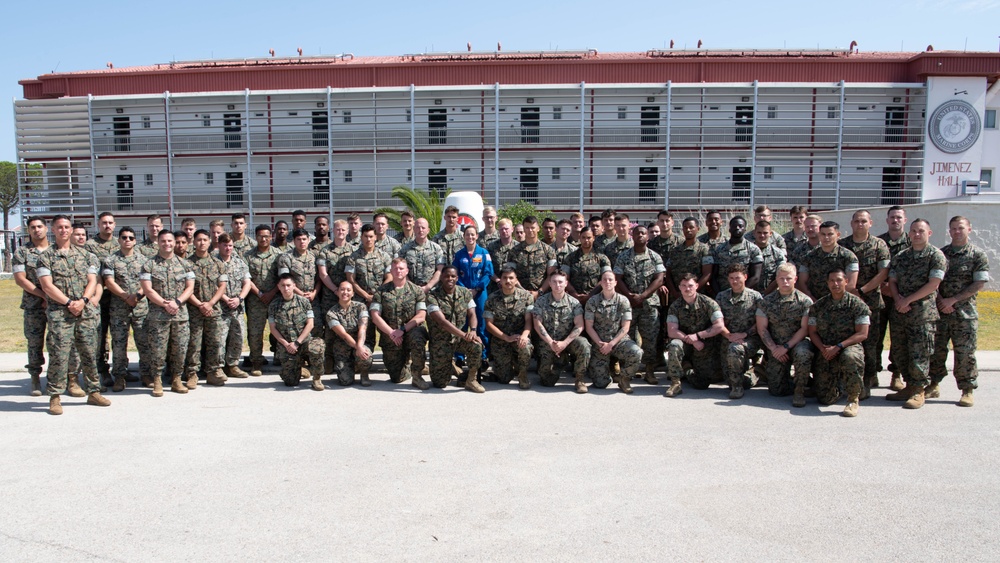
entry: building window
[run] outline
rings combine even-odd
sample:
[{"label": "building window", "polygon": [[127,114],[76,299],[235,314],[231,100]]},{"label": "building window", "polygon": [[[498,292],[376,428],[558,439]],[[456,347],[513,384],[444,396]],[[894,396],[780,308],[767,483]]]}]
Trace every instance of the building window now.
[{"label": "building window", "polygon": [[620,180],[625,180],[626,178],[626,168],[624,167],[618,167],[617,170],[617,179]]},{"label": "building window", "polygon": [[985,113],[985,120],[984,127],[987,129],[997,129],[996,120],[996,110],[992,110],[988,109]]},{"label": "building window", "polygon": [[344,110],[342,116],[343,114],[343,123],[348,124],[352,122],[352,114],[351,110]]},{"label": "building window", "polygon": [[993,169],[982,169],[981,172],[980,185],[980,189],[993,189],[992,182]]},{"label": "building window", "polygon": [[825,167],[825,179],[828,180],[834,180],[835,178],[835,167]]},{"label": "building window", "polygon": [[154,184],[153,174],[145,174],[145,185],[148,186],[153,186]]},{"label": "building window", "polygon": [[343,175],[345,184],[346,183],[353,182],[353,174],[352,170],[344,170]]},{"label": "building window", "polygon": [[767,118],[770,119],[775,119],[777,116],[777,106],[772,105],[767,107]]},{"label": "building window", "polygon": [[214,173],[212,172],[206,172],[205,175],[205,181],[206,185],[213,185],[214,183]]},{"label": "building window", "polygon": [[412,181],[412,169],[407,169],[406,174],[406,181],[409,183],[413,182]]},{"label": "building window", "polygon": [[211,125],[211,116],[207,114],[203,114],[202,117],[202,122],[204,127],[210,127]]},{"label": "building window", "polygon": [[623,120],[627,118],[627,107],[625,106],[618,106],[617,110],[618,112],[617,117],[619,120]]},{"label": "building window", "polygon": [[150,116],[142,116],[141,120],[142,122],[142,127],[143,129],[147,129],[151,128],[151,120]]},{"label": "building window", "polygon": [[553,108],[553,120],[561,120],[562,118],[562,107],[560,106],[556,106],[554,107]]},{"label": "building window", "polygon": [[769,166],[765,166],[767,167],[764,167],[764,179],[773,179],[773,167]]},{"label": "building window", "polygon": [[412,115],[411,110],[407,109],[405,112],[405,120],[408,124],[412,119]]},{"label": "building window", "polygon": [[561,168],[559,167],[553,167],[552,170],[552,180],[559,180],[561,177]]},{"label": "building window", "polygon": [[827,119],[839,119],[839,113],[838,106],[834,105],[829,105],[827,109]]}]

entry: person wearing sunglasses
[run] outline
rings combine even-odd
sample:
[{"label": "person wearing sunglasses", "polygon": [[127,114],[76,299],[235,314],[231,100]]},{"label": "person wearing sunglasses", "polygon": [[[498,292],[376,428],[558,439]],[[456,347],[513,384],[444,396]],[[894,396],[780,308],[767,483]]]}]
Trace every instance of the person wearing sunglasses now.
[{"label": "person wearing sunglasses", "polygon": [[101,271],[101,275],[108,290],[112,297],[110,307],[110,328],[112,344],[112,373],[114,380],[112,391],[121,393],[125,388],[129,362],[127,354],[129,331],[133,333],[139,355],[139,371],[142,384],[147,387],[152,387],[152,375],[150,371],[148,339],[145,324],[149,307],[139,282],[139,276],[146,258],[135,250],[136,242],[136,235],[132,227],[124,226],[119,231],[118,241],[121,248],[104,258]]}]

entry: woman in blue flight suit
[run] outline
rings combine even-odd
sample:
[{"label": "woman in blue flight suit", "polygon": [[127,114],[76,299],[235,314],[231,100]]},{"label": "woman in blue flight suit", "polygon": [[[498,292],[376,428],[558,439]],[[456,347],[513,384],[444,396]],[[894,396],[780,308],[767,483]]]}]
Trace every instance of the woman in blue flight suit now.
[{"label": "woman in blue flight suit", "polygon": [[479,373],[485,372],[489,342],[483,319],[483,312],[487,296],[487,288],[494,275],[494,269],[489,252],[477,245],[478,235],[475,225],[467,225],[463,231],[465,247],[457,251],[452,264],[458,271],[459,285],[473,291],[476,305],[477,325],[477,333],[483,344],[483,358],[484,364]]}]

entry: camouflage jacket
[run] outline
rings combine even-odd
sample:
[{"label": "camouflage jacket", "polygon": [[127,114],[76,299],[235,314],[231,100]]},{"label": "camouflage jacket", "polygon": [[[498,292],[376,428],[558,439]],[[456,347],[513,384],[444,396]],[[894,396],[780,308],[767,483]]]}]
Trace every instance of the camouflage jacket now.
[{"label": "camouflage jacket", "polygon": [[530,291],[537,291],[545,281],[547,268],[557,266],[555,253],[552,247],[539,240],[532,244],[524,242],[517,244],[511,251],[508,258],[508,263],[514,266],[518,279],[522,287]]},{"label": "camouflage jacket", "polygon": [[750,265],[764,263],[760,248],[756,244],[743,240],[734,245],[728,240],[716,247],[712,254],[712,259],[714,275],[713,286],[718,290],[724,290],[729,288],[728,271],[729,266],[736,263],[742,263],[747,269],[749,276]]},{"label": "camouflage jacket", "polygon": [[[203,302],[210,301],[218,289],[219,285],[229,281],[224,264],[217,258],[209,254],[202,258],[197,256],[192,257],[190,261],[194,274],[195,284],[193,296]],[[201,311],[189,301],[188,304],[190,313],[196,316],[201,316]],[[213,315],[221,314],[221,302],[217,302],[213,308]]]},{"label": "camouflage jacket", "polygon": [[[621,276],[622,280],[632,293],[640,294],[650,286],[657,275],[666,272],[660,255],[648,249],[643,254],[636,254],[634,247],[624,250],[619,254],[613,270],[616,276]],[[660,303],[658,294],[654,292],[645,300],[644,307],[658,307]]]},{"label": "camouflage jacket", "polygon": [[[786,242],[783,236],[775,232],[772,232],[769,242],[772,246],[785,251],[787,248]],[[754,225],[748,225],[749,231],[744,234],[744,238],[748,243],[756,245],[756,240],[754,230],[753,231]]]},{"label": "camouflage jacket", "polygon": [[357,330],[363,318],[367,324],[369,316],[368,310],[364,304],[352,300],[346,308],[342,308],[338,302],[327,311],[326,316],[326,322],[328,327],[332,329],[336,326],[342,326],[348,334],[353,337],[357,337]]},{"label": "camouflage jacket", "polygon": [[[856,287],[859,289],[876,277],[881,269],[889,267],[891,257],[888,247],[882,239],[870,235],[867,240],[860,243],[855,242],[852,236],[843,237],[838,243],[856,255],[858,261],[859,271]],[[870,307],[881,309],[884,305],[880,290],[876,289],[866,294],[862,300]]]},{"label": "camouflage jacket", "polygon": [[[12,258],[12,273],[25,273],[26,279],[31,282],[40,289],[37,274],[37,268],[39,256],[49,248],[39,249],[30,244],[26,244],[19,247],[14,254]],[[34,295],[27,292],[23,292],[20,308],[26,310],[34,310],[43,309],[45,305],[43,298]]]},{"label": "camouflage jacket", "polygon": [[550,292],[539,297],[535,302],[532,308],[532,315],[539,320],[552,339],[559,341],[566,339],[575,327],[575,318],[583,315],[583,307],[578,301],[567,294],[563,295],[562,299],[556,300]]},{"label": "camouflage jacket", "polygon": [[829,294],[820,299],[810,307],[808,324],[815,327],[819,337],[826,346],[834,345],[851,337],[856,332],[855,325],[870,325],[870,309],[860,298],[850,293],[845,293],[842,299],[836,300]]},{"label": "camouflage jacket", "polygon": [[398,241],[391,237],[386,236],[380,241],[376,239],[375,248],[381,250],[391,257],[394,258],[400,255],[400,251],[402,246]]},{"label": "camouflage jacket", "polygon": [[684,238],[671,232],[668,237],[658,236],[649,240],[646,247],[659,254],[664,265],[668,264],[670,252],[676,247],[684,243]]},{"label": "camouflage jacket", "polygon": [[618,240],[617,237],[613,237],[603,248],[603,251],[613,265],[615,263],[620,253],[627,249],[633,248],[634,243],[630,237],[623,242]]},{"label": "camouflage jacket", "polygon": [[279,293],[270,303],[268,309],[268,320],[275,325],[276,330],[288,341],[296,340],[301,334],[309,320],[315,318],[310,301],[302,296],[293,294],[291,299],[287,300]]},{"label": "camouflage jacket", "polygon": [[785,251],[771,244],[767,244],[761,251],[761,255],[763,260],[760,278],[757,287],[753,288],[762,293],[776,278],[777,267],[786,262],[786,256]]},{"label": "camouflage jacket", "polygon": [[724,232],[720,232],[719,238],[711,238],[708,232],[702,234],[697,237],[697,240],[708,246],[710,251],[713,252],[720,245],[728,242],[727,236]]},{"label": "camouflage jacket", "polygon": [[[240,258],[234,252],[229,261],[222,261],[227,279],[227,284],[225,292],[225,297],[230,298],[239,298],[241,293],[244,280],[252,280],[247,264]],[[236,315],[244,313],[244,304],[241,302],[237,308],[232,309],[225,305],[220,304],[222,312],[227,315]]]},{"label": "camouflage jacket", "polygon": [[[928,283],[931,278],[944,279],[947,268],[947,260],[941,250],[928,244],[925,248],[919,251],[911,247],[903,250],[891,259],[889,277],[896,280],[897,288],[900,295],[905,297],[914,293]],[[929,302],[933,304],[936,299],[936,291],[917,302],[920,303]],[[932,314],[928,320],[937,320],[936,314]],[[931,307],[936,312],[936,307]]]},{"label": "camouflage jacket", "polygon": [[724,317],[717,302],[705,295],[698,293],[692,303],[687,303],[684,298],[678,298],[669,306],[667,314],[667,323],[676,323],[680,331],[685,334],[689,334],[708,329],[717,320]]},{"label": "camouflage jacket", "polygon": [[670,273],[671,280],[677,287],[685,273],[690,273],[695,275],[698,280],[702,277],[702,266],[714,264],[710,248],[704,243],[697,241],[689,247],[683,243],[673,248],[669,253],[666,266]]},{"label": "camouflage jacket", "polygon": [[[120,250],[106,257],[103,261],[101,274],[103,278],[112,278],[118,286],[129,295],[136,295],[141,289],[139,278],[141,274],[143,265],[148,260],[137,252],[133,251],[131,255],[125,257]],[[122,299],[114,295],[111,302],[111,311],[128,312],[138,317],[147,316],[149,307],[148,300],[144,298],[139,300],[134,308],[130,306]]]},{"label": "camouflage jacket", "polygon": [[477,244],[485,249],[489,250],[489,244],[496,240],[499,240],[499,231],[495,229],[492,233],[486,235],[485,230],[478,233]]},{"label": "camouflage jacket", "polygon": [[766,318],[768,322],[768,331],[775,343],[782,344],[788,342],[795,333],[799,331],[802,326],[802,320],[808,317],[809,310],[814,301],[796,288],[789,296],[782,296],[779,290],[773,292],[762,299],[756,311],[756,316]]},{"label": "camouflage jacket", "polygon": [[560,268],[567,274],[569,282],[576,292],[587,295],[599,285],[601,275],[606,271],[613,270],[610,261],[605,254],[592,251],[585,254],[580,248],[568,255]]},{"label": "camouflage jacket", "polygon": [[433,237],[432,241],[438,244],[444,253],[445,262],[450,264],[454,258],[456,252],[464,246],[464,240],[460,229],[455,232],[449,234],[442,230]]},{"label": "camouflage jacket", "polygon": [[[971,243],[958,247],[949,244],[940,248],[947,261],[947,269],[943,280],[938,289],[938,293],[941,298],[950,298],[960,293],[973,282],[988,282],[990,278],[988,258],[985,252]],[[962,319],[977,319],[978,315],[976,304],[977,296],[973,295],[969,299],[956,303],[954,315]]]},{"label": "camouflage jacket", "polygon": [[842,269],[847,274],[859,271],[859,261],[853,252],[837,244],[832,252],[825,252],[821,246],[814,249],[806,255],[798,266],[799,275],[806,273],[808,274],[807,286],[813,297],[817,299],[830,293],[827,280],[829,272],[835,269]]},{"label": "camouflage jacket", "polygon": [[247,264],[251,279],[256,286],[262,293],[266,293],[270,291],[276,286],[277,278],[277,271],[275,264],[280,252],[273,247],[269,247],[267,251],[261,252],[256,246],[246,252],[242,255],[245,263]]},{"label": "camouflage jacket", "polygon": [[103,263],[103,259],[120,250],[120,243],[113,235],[108,241],[103,241],[98,234],[87,240],[84,245],[84,249],[97,256],[99,263]]},{"label": "camouflage jacket", "polygon": [[[433,312],[441,312],[447,321],[461,329],[466,325],[468,310],[475,308],[472,290],[456,285],[452,294],[446,294],[440,285],[427,295],[426,302],[426,309],[429,317]],[[450,340],[453,336],[435,321],[428,318],[427,323],[431,340]]]},{"label": "camouflage jacket", "polygon": [[490,294],[484,306],[483,319],[491,322],[506,335],[520,334],[524,328],[524,317],[526,312],[531,313],[533,306],[533,300],[530,292],[516,286],[510,295],[504,295],[501,289]]},{"label": "camouflage jacket", "polygon": [[291,273],[296,286],[301,292],[309,292],[315,290],[316,274],[316,256],[313,251],[307,250],[303,253],[299,254],[297,248],[279,256],[276,261],[277,276],[280,276],[285,273]]},{"label": "camouflage jacket", "polygon": [[[38,279],[48,276],[52,278],[53,285],[60,290],[69,298],[74,300],[83,298],[88,282],[88,275],[99,276],[99,263],[96,256],[82,248],[71,245],[67,249],[59,250],[52,244],[48,249],[41,253],[38,258],[36,273]],[[50,296],[47,300],[47,313],[50,319],[55,315],[64,315],[67,319],[71,316],[64,302],[58,304]],[[91,303],[84,307],[83,317],[94,315],[98,304]]]},{"label": "camouflage jacket", "polygon": [[750,288],[745,288],[743,292],[737,295],[730,288],[721,292],[716,296],[716,300],[722,312],[726,328],[733,333],[746,333],[750,335],[756,334],[756,313],[763,298],[760,293]]},{"label": "camouflage jacket", "polygon": [[[621,330],[623,322],[632,320],[632,309],[628,299],[616,292],[611,299],[605,299],[601,292],[592,296],[585,304],[584,319],[592,321],[594,330],[603,342],[609,342],[615,338]],[[627,335],[622,340],[629,339]]]},{"label": "camouflage jacket", "polygon": [[[188,280],[194,280],[195,276],[190,262],[173,255],[165,259],[157,254],[143,263],[140,281],[147,280],[151,282],[152,288],[157,294],[165,300],[171,300],[178,299],[184,291]],[[176,315],[170,316],[162,307],[150,306],[147,321],[155,322],[188,321],[188,308],[182,305]]]},{"label": "camouflage jacket", "polygon": [[389,273],[392,259],[382,251],[374,249],[370,252],[365,252],[364,248],[359,248],[353,252],[347,261],[344,274],[353,273],[355,282],[367,292],[374,294],[384,282],[385,276]]},{"label": "camouflage jacket", "polygon": [[399,328],[412,319],[419,311],[426,310],[425,294],[421,288],[407,280],[402,287],[397,288],[392,282],[381,285],[375,293],[370,308],[370,312],[377,312],[388,325],[393,328]]},{"label": "camouflage jacket", "polygon": [[420,286],[426,285],[433,277],[438,267],[444,267],[445,263],[444,252],[438,243],[428,240],[421,245],[414,240],[403,245],[398,255],[406,260],[409,271],[408,277],[414,283]]}]

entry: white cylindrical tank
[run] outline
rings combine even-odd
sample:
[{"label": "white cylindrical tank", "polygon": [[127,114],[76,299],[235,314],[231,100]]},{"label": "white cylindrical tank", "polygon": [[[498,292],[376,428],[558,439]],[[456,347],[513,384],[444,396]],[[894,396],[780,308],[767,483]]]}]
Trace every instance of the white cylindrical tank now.
[{"label": "white cylindrical tank", "polygon": [[[484,227],[482,220],[484,205],[482,198],[479,193],[471,191],[463,191],[459,192],[451,192],[444,201],[444,208],[453,205],[459,209],[459,221],[460,228],[465,225],[475,224],[478,230],[482,230]],[[443,230],[445,225],[444,216],[438,230]]]}]

